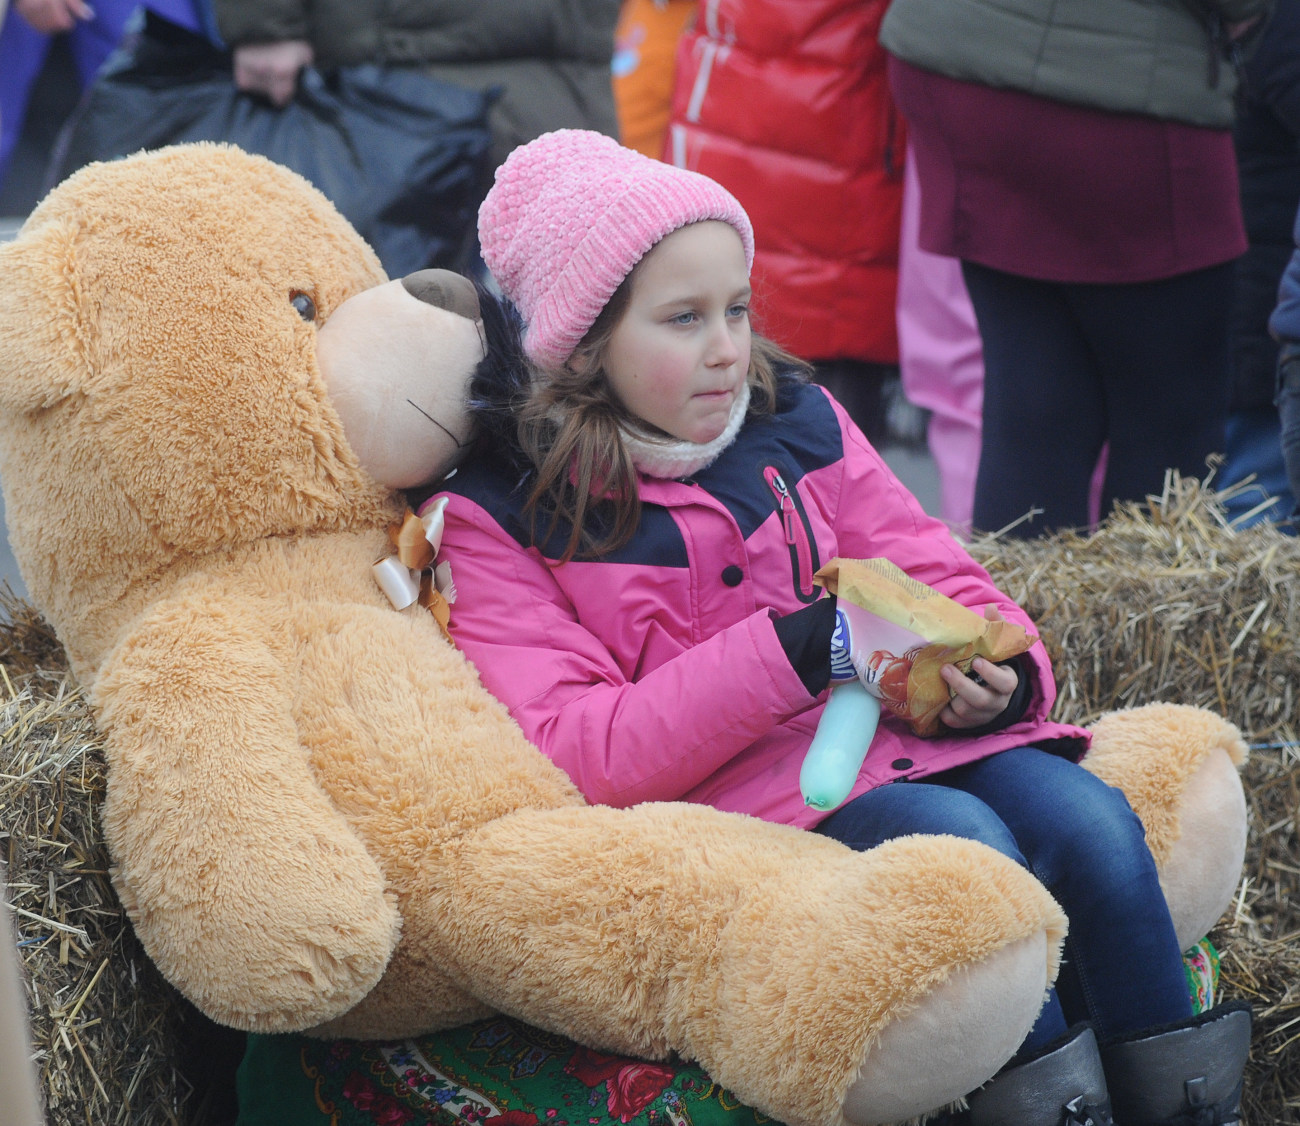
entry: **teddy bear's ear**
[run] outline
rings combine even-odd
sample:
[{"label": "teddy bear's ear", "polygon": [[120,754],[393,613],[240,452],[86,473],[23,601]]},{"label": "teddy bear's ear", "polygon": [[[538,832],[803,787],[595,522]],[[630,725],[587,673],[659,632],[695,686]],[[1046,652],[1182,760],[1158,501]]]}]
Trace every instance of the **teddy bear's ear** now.
[{"label": "teddy bear's ear", "polygon": [[65,221],[55,220],[24,228],[13,242],[0,246],[0,408],[8,413],[29,413],[49,408],[77,391],[84,383],[88,366],[75,245],[75,229]]}]

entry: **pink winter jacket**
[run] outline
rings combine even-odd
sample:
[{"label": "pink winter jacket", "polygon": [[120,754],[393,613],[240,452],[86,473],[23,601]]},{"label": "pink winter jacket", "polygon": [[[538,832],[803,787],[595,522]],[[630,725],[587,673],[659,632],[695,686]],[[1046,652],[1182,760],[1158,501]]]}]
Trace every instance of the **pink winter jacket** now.
[{"label": "pink winter jacket", "polygon": [[[977,610],[992,602],[1009,619],[1033,625],[937,520],[927,516],[837,404],[814,386],[786,390],[777,415],[747,422],[732,446],[712,465],[686,481],[641,478],[642,522],[633,541],[607,558],[553,566],[554,545],[533,546],[520,514],[523,490],[502,463],[480,457],[448,481],[443,557],[451,562],[457,591],[450,631],[491,692],[504,702],[529,738],[570,775],[590,801],[622,807],[650,800],[687,800],[807,828],[827,815],[803,804],[797,778],[826,696],[810,697],[779,643],[772,618],[798,609],[822,594],[810,578],[831,557],[888,557],[916,579]],[[1033,693],[1022,721],[993,735],[921,739],[888,714],[883,718],[851,796],[888,782],[923,777],[1014,746],[1050,744],[1073,759],[1087,747],[1085,731],[1047,721],[1056,691],[1047,655],[1039,642],[1029,651]]]}]

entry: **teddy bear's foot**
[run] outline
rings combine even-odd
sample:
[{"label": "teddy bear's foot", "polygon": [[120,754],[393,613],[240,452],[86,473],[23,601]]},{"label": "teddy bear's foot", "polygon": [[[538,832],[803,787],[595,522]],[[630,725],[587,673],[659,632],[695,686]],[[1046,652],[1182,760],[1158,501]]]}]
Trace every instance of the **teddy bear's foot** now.
[{"label": "teddy bear's foot", "polygon": [[1209,710],[1185,705],[1157,703],[1110,713],[1094,723],[1092,748],[1082,764],[1109,784],[1121,788],[1143,824],[1180,943],[1185,950],[1205,936],[1229,906],[1241,874],[1246,844],[1247,810],[1239,772],[1248,752],[1237,727]]},{"label": "teddy bear's foot", "polygon": [[1184,950],[1195,944],[1215,925],[1232,900],[1242,873],[1247,840],[1247,807],[1238,769],[1224,750],[1215,747],[1189,778],[1183,793],[1181,831],[1160,868],[1160,877],[1180,944]]},{"label": "teddy bear's foot", "polygon": [[953,1103],[984,1083],[1009,1060],[1030,1030],[1042,1006],[1048,985],[1049,952],[1046,934],[1038,933],[1011,943],[985,961],[956,972],[906,1014],[906,1019],[888,1024],[869,1053],[855,1082],[848,1090],[843,1109],[845,1120],[858,1126],[898,1122]]}]

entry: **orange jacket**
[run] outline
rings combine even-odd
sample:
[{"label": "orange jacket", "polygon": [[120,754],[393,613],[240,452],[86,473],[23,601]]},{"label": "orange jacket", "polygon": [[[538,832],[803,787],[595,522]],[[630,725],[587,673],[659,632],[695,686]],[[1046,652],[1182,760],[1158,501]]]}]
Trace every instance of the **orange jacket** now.
[{"label": "orange jacket", "polygon": [[683,32],[695,16],[698,0],[624,0],[615,34],[615,47],[612,65],[612,84],[622,143],[655,159],[662,157],[668,127],[676,64],[677,45]]}]

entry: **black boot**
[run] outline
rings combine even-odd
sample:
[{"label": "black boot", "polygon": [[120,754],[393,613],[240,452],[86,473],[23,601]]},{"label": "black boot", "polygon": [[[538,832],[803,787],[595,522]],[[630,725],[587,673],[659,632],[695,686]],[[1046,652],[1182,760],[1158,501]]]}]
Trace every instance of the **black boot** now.
[{"label": "black boot", "polygon": [[1113,1126],[1107,1088],[1094,1032],[1088,1024],[1073,1027],[1065,1038],[1050,1045],[1035,1057],[1009,1066],[969,1097],[971,1126]]},{"label": "black boot", "polygon": [[1234,1126],[1238,1123],[1244,1071],[1250,1049],[1252,1021],[1250,1005],[1243,1002],[1227,1002],[1184,1022],[1105,1043],[1100,1052],[1113,1099],[1115,1117],[1120,1126]]}]

